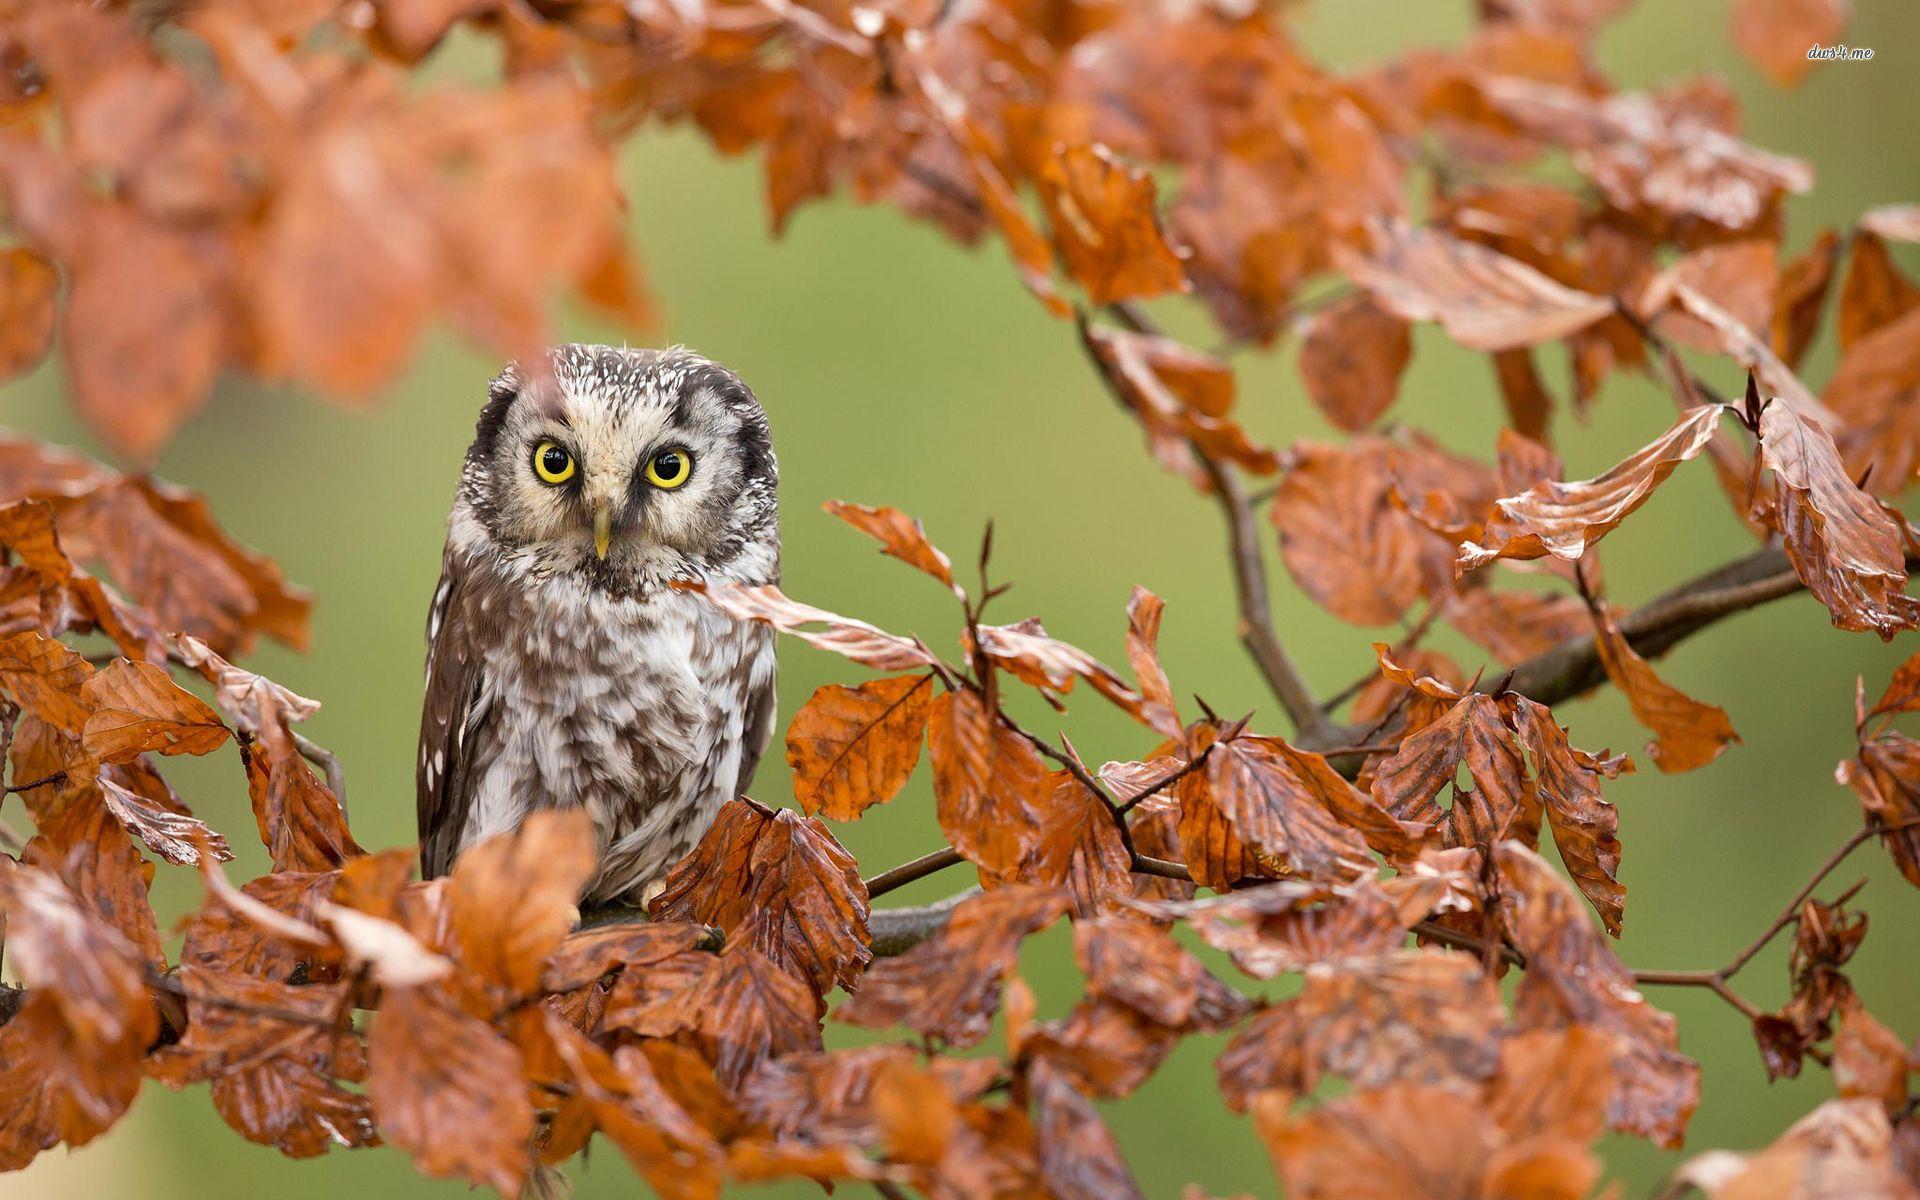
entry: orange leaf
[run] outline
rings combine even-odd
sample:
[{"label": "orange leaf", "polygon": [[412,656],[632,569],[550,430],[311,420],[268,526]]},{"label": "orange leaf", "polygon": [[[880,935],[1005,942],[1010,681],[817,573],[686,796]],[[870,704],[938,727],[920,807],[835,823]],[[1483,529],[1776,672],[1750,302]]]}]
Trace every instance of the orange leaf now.
[{"label": "orange leaf", "polygon": [[932,701],[929,722],[929,745],[938,820],[952,845],[986,872],[999,876],[1012,874],[1037,841],[1040,814],[1051,791],[1047,770],[1037,751],[1027,741],[990,713],[970,691],[939,695]]},{"label": "orange leaf", "polygon": [[433,1178],[458,1178],[511,1195],[518,1195],[532,1167],[531,1141],[536,1121],[522,1078],[522,1055],[491,1025],[464,1012],[446,991],[437,987],[388,988],[368,1041],[370,1070],[367,1087],[383,1138],[410,1154],[417,1170]]},{"label": "orange leaf", "polygon": [[1701,405],[1690,410],[1658,438],[1595,478],[1576,482],[1542,481],[1523,493],[1495,501],[1495,513],[1476,543],[1462,543],[1455,567],[1461,575],[1499,558],[1533,559],[1550,555],[1573,562],[1643,504],[1679,464],[1697,456],[1707,447],[1725,410],[1719,405]]},{"label": "orange leaf", "polygon": [[1314,316],[1302,340],[1298,367],[1310,397],[1328,419],[1342,429],[1353,433],[1370,427],[1391,406],[1412,353],[1411,331],[1407,323],[1383,309],[1364,291],[1342,298]]},{"label": "orange leaf", "polygon": [[1370,290],[1380,306],[1408,321],[1436,320],[1464,347],[1486,351],[1508,350],[1565,337],[1612,313],[1612,300],[1563,286],[1513,258],[1434,229],[1419,228],[1396,222],[1373,225],[1373,252],[1364,255],[1343,247],[1335,249],[1342,268],[1356,283]]},{"label": "orange leaf", "polygon": [[1790,561],[1810,592],[1829,610],[1834,627],[1852,631],[1873,631],[1885,640],[1920,623],[1920,602],[1906,594],[1905,556],[1899,523],[1850,479],[1828,431],[1776,398],[1761,413],[1760,461],[1774,473],[1774,508],[1769,518],[1781,534]]},{"label": "orange leaf", "polygon": [[1716,759],[1729,744],[1741,741],[1723,709],[1691,698],[1660,679],[1651,666],[1628,643],[1609,612],[1595,612],[1596,646],[1605,672],[1626,697],[1637,721],[1656,735],[1647,752],[1661,771],[1673,773],[1693,770]]},{"label": "orange leaf", "polygon": [[483,840],[457,857],[449,878],[448,903],[462,963],[477,974],[519,997],[537,991],[546,959],[577,920],[576,902],[598,866],[599,848],[589,816],[583,809],[533,812],[517,829]]},{"label": "orange leaf", "polygon": [[949,557],[928,540],[918,520],[895,508],[866,506],[830,499],[823,506],[827,512],[882,543],[882,552],[937,579],[964,599],[964,593],[955,582]]},{"label": "orange leaf", "polygon": [[153,750],[164,755],[207,754],[225,741],[230,733],[212,708],[174,683],[164,668],[148,663],[119,659],[90,677],[82,689],[83,701],[92,709],[84,728],[83,745],[90,756],[104,762],[123,762]]},{"label": "orange leaf", "polygon": [[852,688],[839,685],[824,685],[794,714],[786,733],[786,758],[794,776],[795,797],[805,812],[843,821],[857,820],[869,807],[891,800],[906,783],[919,759],[932,693],[931,676],[911,675],[877,680]]},{"label": "orange leaf", "polygon": [[1053,234],[1069,273],[1087,290],[1089,300],[1097,306],[1185,290],[1180,259],[1168,245],[1156,215],[1154,179],[1144,171],[1121,163],[1101,144],[1057,148],[1042,161],[1036,182]]},{"label": "orange leaf", "polygon": [[12,247],[0,253],[0,332],[0,381],[29,371],[44,358],[51,342],[54,325],[54,300],[59,281],[57,270],[46,259],[27,247]]},{"label": "orange leaf", "polygon": [[649,911],[656,920],[699,922],[726,930],[730,944],[751,946],[777,967],[808,979],[821,997],[837,985],[853,990],[868,960],[868,900],[854,860],[817,819],[803,818],[788,809],[768,810],[745,798],[727,802],[696,849],[673,867]]}]

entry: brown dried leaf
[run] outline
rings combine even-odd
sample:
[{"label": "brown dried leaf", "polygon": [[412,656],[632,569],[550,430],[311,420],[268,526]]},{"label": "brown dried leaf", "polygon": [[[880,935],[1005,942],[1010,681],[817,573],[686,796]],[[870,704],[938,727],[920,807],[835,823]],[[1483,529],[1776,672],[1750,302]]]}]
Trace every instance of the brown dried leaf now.
[{"label": "brown dried leaf", "polygon": [[45,356],[52,340],[55,315],[55,295],[60,277],[51,263],[30,248],[15,246],[0,253],[0,332],[0,382],[32,370]]},{"label": "brown dried leaf", "polygon": [[[739,620],[758,620],[820,648],[880,670],[905,670],[937,664],[937,659],[916,641],[890,634],[864,622],[841,616],[791,600],[771,585],[680,583],[675,586],[702,593],[716,606]],[[802,628],[813,623],[828,627],[817,632]]]},{"label": "brown dried leaf", "polygon": [[918,761],[928,718],[932,676],[909,675],[873,681],[853,688],[830,684],[818,689],[793,717],[786,732],[786,758],[794,776],[795,797],[805,812],[843,821],[858,819],[868,807],[888,801],[903,787]]},{"label": "brown dried leaf", "polygon": [[1122,1005],[1158,1024],[1184,1032],[1216,1032],[1237,1022],[1251,1008],[1250,1002],[1214,977],[1196,957],[1187,951],[1166,931],[1137,919],[1110,917],[1079,921],[1074,924],[1075,956],[1087,980],[1087,995]]},{"label": "brown dried leaf", "polygon": [[1841,240],[1833,230],[1824,228],[1813,243],[1781,268],[1780,281],[1774,300],[1772,319],[1772,349],[1789,367],[1797,370],[1816,333],[1838,261]]},{"label": "brown dried leaf", "polygon": [[1734,46],[1777,87],[1795,88],[1817,64],[1808,55],[1808,47],[1831,46],[1841,41],[1853,10],[1849,0],[1735,0],[1729,15],[1729,26]]},{"label": "brown dried leaf", "polygon": [[1521,262],[1439,230],[1398,223],[1377,223],[1372,227],[1373,247],[1368,255],[1336,247],[1341,268],[1359,285],[1370,290],[1381,307],[1409,321],[1435,320],[1463,347],[1486,351],[1510,350],[1568,336],[1612,313],[1612,300],[1563,286]]},{"label": "brown dried leaf", "polygon": [[1549,555],[1577,562],[1587,550],[1645,502],[1679,464],[1697,456],[1709,444],[1725,408],[1705,404],[1690,410],[1661,436],[1593,479],[1570,482],[1544,480],[1522,493],[1495,501],[1495,513],[1476,542],[1460,545],[1455,570],[1463,575],[1499,558],[1534,559]]},{"label": "brown dried leaf", "polygon": [[1846,351],[1868,336],[1893,323],[1920,304],[1920,290],[1899,270],[1882,238],[1870,231],[1856,231],[1849,248],[1848,260],[1841,292],[1837,325],[1838,338],[1842,350]]},{"label": "brown dried leaf", "polygon": [[1362,625],[1391,624],[1426,592],[1436,576],[1444,579],[1445,546],[1396,503],[1395,464],[1400,461],[1397,448],[1384,440],[1365,436],[1340,447],[1298,442],[1291,451],[1292,464],[1278,486],[1268,516],[1279,532],[1282,560],[1307,595],[1342,621]]},{"label": "brown dried leaf", "polygon": [[[1446,824],[1448,845],[1488,847],[1507,837],[1517,837],[1531,845],[1537,838],[1541,804],[1533,782],[1528,778],[1521,743],[1506,723],[1494,697],[1474,692],[1455,702],[1438,720],[1403,740],[1394,754],[1377,766],[1371,787],[1373,796],[1399,820],[1429,827]],[[1457,792],[1450,813],[1442,813],[1435,799],[1452,782],[1464,762],[1474,785],[1470,793]]]},{"label": "brown dried leaf", "polygon": [[1216,1063],[1221,1089],[1231,1107],[1243,1111],[1257,1093],[1276,1088],[1296,1097],[1312,1091],[1327,1074],[1347,1078],[1356,1089],[1475,1081],[1491,1076],[1498,1065],[1500,1030],[1504,1014],[1497,987],[1473,956],[1433,950],[1395,951],[1308,967],[1302,992],[1262,1012],[1233,1038]]},{"label": "brown dried leaf", "polygon": [[1637,721],[1656,735],[1648,746],[1648,754],[1661,771],[1671,773],[1690,771],[1714,761],[1729,744],[1741,742],[1723,709],[1692,698],[1662,680],[1624,637],[1610,612],[1602,608],[1593,613],[1596,645],[1603,668],[1627,700]]},{"label": "brown dried leaf", "polygon": [[1411,330],[1406,322],[1383,310],[1366,292],[1360,292],[1341,299],[1315,315],[1302,338],[1298,368],[1310,397],[1330,421],[1343,430],[1356,433],[1374,424],[1391,407],[1412,352]]},{"label": "brown dried leaf", "polygon": [[82,700],[90,711],[81,739],[88,756],[102,762],[125,762],[150,751],[168,755],[209,753],[225,742],[230,733],[217,714],[199,699],[175,684],[164,668],[150,663],[119,659],[90,677],[82,689]]},{"label": "brown dried leaf", "polygon": [[1745,1200],[1750,1196],[1791,1200],[1913,1200],[1917,1190],[1896,1166],[1893,1129],[1879,1103],[1864,1099],[1829,1099],[1789,1128],[1775,1143],[1751,1155],[1715,1150],[1696,1156],[1673,1174],[1674,1185],[1698,1187],[1709,1200]]},{"label": "brown dried leaf", "polygon": [[853,859],[820,822],[785,809],[768,810],[745,798],[726,803],[698,847],[672,869],[661,893],[649,906],[656,920],[692,921],[725,929],[731,944],[751,945],[776,966],[808,979],[821,997],[837,985],[853,990],[869,960],[866,890]]},{"label": "brown dried leaf", "polygon": [[953,846],[987,873],[998,876],[1012,875],[1038,842],[1042,818],[1053,788],[1045,765],[1032,745],[989,712],[973,693],[964,691],[937,696],[931,703],[928,744],[939,823]]},{"label": "brown dried leaf", "polygon": [[855,997],[835,1011],[835,1019],[872,1029],[902,1024],[925,1036],[936,1037],[959,1049],[974,1045],[984,1038],[1000,1001],[1000,989],[1014,969],[1021,941],[1061,917],[1068,907],[1067,896],[1053,889],[1009,884],[960,903],[941,932],[902,955],[875,963],[867,972]]},{"label": "brown dried leaf", "polygon": [[515,996],[531,995],[539,988],[545,961],[576,921],[578,897],[598,866],[599,850],[588,814],[580,809],[533,812],[518,828],[468,847],[455,861],[446,894],[461,963],[468,969]]},{"label": "brown dried leaf", "polygon": [[95,672],[87,660],[62,643],[35,632],[22,632],[0,639],[0,693],[23,711],[68,734],[82,733],[94,708],[82,691]]},{"label": "brown dried leaf", "polygon": [[830,499],[823,506],[827,512],[882,543],[882,552],[937,579],[960,596],[965,596],[953,578],[951,562],[947,555],[928,540],[918,520],[899,510],[889,507],[872,507]]},{"label": "brown dried leaf", "polygon": [[1836,780],[1853,788],[1860,801],[1866,823],[1887,830],[1880,839],[1906,879],[1920,888],[1920,743],[1898,732],[1886,731],[1860,741],[1856,758],[1841,762],[1836,769]]},{"label": "brown dried leaf", "polygon": [[1510,841],[1497,847],[1495,855],[1501,875],[1500,908],[1505,929],[1529,965],[1514,999],[1514,1024],[1521,1030],[1553,1030],[1586,1025],[1612,1034],[1618,1046],[1607,1119],[1611,1128],[1649,1138],[1662,1146],[1677,1145],[1699,1100],[1699,1067],[1678,1052],[1674,1018],[1652,1007],[1586,915],[1586,905],[1536,854]]},{"label": "brown dried leaf", "polygon": [[333,1146],[360,1147],[379,1143],[369,1097],[341,1085],[366,1081],[366,1056],[361,1042],[342,1019],[352,1011],[344,984],[294,986],[244,975],[185,965],[175,976],[184,990],[189,1020],[183,1040],[160,1050],[149,1062],[149,1071],[170,1087],[209,1081],[216,1109],[233,1129],[252,1142],[273,1147],[292,1158],[314,1157]]},{"label": "brown dried leaf", "polygon": [[1178,735],[1181,725],[1170,683],[1160,663],[1157,647],[1164,602],[1160,597],[1142,587],[1135,586],[1130,594],[1127,610],[1128,628],[1126,637],[1127,657],[1136,679],[1136,686],[1141,699],[1140,718],[1151,728],[1169,737]]},{"label": "brown dried leaf", "polygon": [[1619,812],[1601,797],[1599,780],[1634,770],[1631,760],[1598,758],[1569,746],[1566,729],[1560,726],[1548,709],[1522,696],[1510,695],[1501,697],[1520,740],[1530,753],[1536,790],[1543,803],[1559,854],[1574,882],[1596,909],[1609,933],[1619,937],[1625,890],[1617,879],[1620,857]]},{"label": "brown dried leaf", "polygon": [[1030,1065],[1027,1076],[1028,1097],[1035,1110],[1035,1134],[1038,1142],[1040,1173],[1050,1194],[1060,1200],[1143,1200],[1144,1196],[1126,1165],[1117,1141],[1102,1121],[1093,1105],[1056,1069],[1043,1060]]},{"label": "brown dried leaf", "polygon": [[463,1011],[447,991],[436,987],[388,988],[368,1041],[369,1073],[367,1089],[384,1138],[410,1154],[418,1171],[432,1178],[459,1178],[517,1196],[532,1167],[531,1142],[536,1120],[522,1081],[522,1057],[511,1042],[485,1022]]},{"label": "brown dried leaf", "polygon": [[1920,623],[1920,603],[1906,594],[1905,556],[1898,522],[1850,479],[1829,432],[1782,401],[1770,401],[1761,414],[1760,461],[1774,473],[1774,507],[1767,517],[1780,533],[1796,572],[1816,599],[1827,607],[1835,627],[1852,631],[1873,631],[1885,640]]},{"label": "brown dried leaf", "polygon": [[1057,148],[1043,160],[1035,182],[1057,245],[1070,275],[1086,289],[1090,301],[1097,307],[1186,289],[1180,259],[1168,245],[1155,209],[1155,185],[1150,174],[1117,161],[1104,145],[1094,144]]},{"label": "brown dried leaf", "polygon": [[648,1037],[665,1037],[680,1033],[690,1036],[726,1088],[734,1092],[760,1064],[774,1057],[820,1050],[819,999],[803,976],[782,970],[750,945],[732,940],[720,955],[686,955],[688,970],[660,978],[661,986],[624,1014],[617,1009],[621,991],[608,1002],[607,1025],[630,1029]]}]

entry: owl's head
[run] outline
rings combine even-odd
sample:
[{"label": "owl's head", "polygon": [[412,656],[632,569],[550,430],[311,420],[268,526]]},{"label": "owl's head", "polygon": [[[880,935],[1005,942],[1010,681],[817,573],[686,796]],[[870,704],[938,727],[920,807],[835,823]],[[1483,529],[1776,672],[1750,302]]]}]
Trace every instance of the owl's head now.
[{"label": "owl's head", "polygon": [[764,411],[746,385],[728,369],[683,349],[655,350],[566,344],[549,352],[545,371],[512,365],[493,382],[463,469],[460,500],[499,548],[530,556],[543,571],[578,570],[594,579],[617,582],[647,573],[670,575],[683,568],[718,568],[750,550],[763,550],[776,539],[777,467]]}]

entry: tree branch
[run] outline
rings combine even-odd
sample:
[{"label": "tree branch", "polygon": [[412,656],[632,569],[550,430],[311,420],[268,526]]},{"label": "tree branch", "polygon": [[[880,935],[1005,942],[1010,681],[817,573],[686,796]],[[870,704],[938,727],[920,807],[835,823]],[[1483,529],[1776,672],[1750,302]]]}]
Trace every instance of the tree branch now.
[{"label": "tree branch", "polygon": [[1317,699],[1280,641],[1272,621],[1265,562],[1257,522],[1241,482],[1230,466],[1218,462],[1195,444],[1193,452],[1207,474],[1219,500],[1228,528],[1229,555],[1235,577],[1240,639],[1303,741],[1323,735],[1329,725]]},{"label": "tree branch", "polygon": [[[1229,557],[1235,577],[1240,639],[1301,738],[1321,737],[1329,724],[1313,692],[1283,646],[1273,624],[1264,553],[1260,542],[1258,523],[1246,491],[1231,466],[1218,461],[1193,439],[1187,438],[1188,449],[1206,472],[1227,524]],[[1127,408],[1124,391],[1093,347],[1083,313],[1080,322],[1081,342],[1094,369],[1115,399]],[[1160,336],[1156,324],[1135,306],[1124,304],[1110,306],[1122,325],[1138,333]]]}]

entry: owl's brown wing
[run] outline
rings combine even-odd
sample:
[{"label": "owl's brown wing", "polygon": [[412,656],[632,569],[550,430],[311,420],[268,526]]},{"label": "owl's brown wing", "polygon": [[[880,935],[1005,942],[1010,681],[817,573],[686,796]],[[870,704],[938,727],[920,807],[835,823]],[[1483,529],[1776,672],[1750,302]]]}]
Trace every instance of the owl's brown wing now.
[{"label": "owl's brown wing", "polygon": [[476,783],[474,768],[491,710],[491,692],[486,686],[479,622],[485,619],[463,563],[451,552],[444,557],[442,575],[431,606],[427,629],[429,647],[416,779],[418,830],[424,879],[445,875],[458,851]]},{"label": "owl's brown wing", "polygon": [[771,675],[757,693],[747,696],[747,715],[743,730],[741,766],[734,791],[736,796],[744,793],[751,784],[759,763],[772,739],[776,717],[777,701],[775,682]]}]

